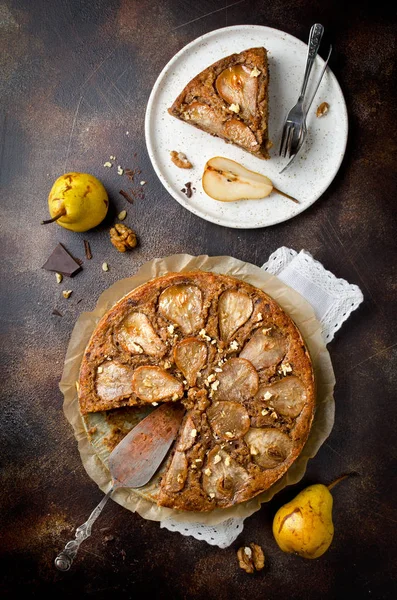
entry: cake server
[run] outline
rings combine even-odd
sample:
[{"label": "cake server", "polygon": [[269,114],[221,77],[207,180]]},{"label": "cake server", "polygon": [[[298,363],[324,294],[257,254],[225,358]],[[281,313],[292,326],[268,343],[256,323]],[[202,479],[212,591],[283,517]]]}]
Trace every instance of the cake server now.
[{"label": "cake server", "polygon": [[180,426],[185,410],[181,404],[165,403],[153,411],[131,430],[113,450],[108,459],[108,465],[112,480],[112,487],[93,511],[86,522],[76,529],[75,539],[68,542],[63,551],[55,558],[55,566],[62,571],[69,570],[81,544],[85,540],[91,535],[92,526],[100,514],[114,491],[119,488],[139,488],[148,483],[160,466],[172,444]]}]

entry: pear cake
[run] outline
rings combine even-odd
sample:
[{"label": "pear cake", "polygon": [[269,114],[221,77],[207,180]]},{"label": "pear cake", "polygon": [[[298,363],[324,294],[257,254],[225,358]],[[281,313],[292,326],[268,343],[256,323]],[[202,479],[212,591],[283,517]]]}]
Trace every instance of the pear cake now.
[{"label": "pear cake", "polygon": [[222,138],[227,142],[237,145],[250,153],[263,159],[269,158],[268,149],[272,146],[268,134],[268,89],[269,79],[267,53],[266,48],[258,47],[236,53],[215,62],[193,78],[185,87],[168,110],[169,114],[215,136]]},{"label": "pear cake", "polygon": [[282,476],[300,454],[309,434],[315,410],[315,386],[313,370],[308,350],[296,325],[274,300],[260,289],[233,277],[201,271],[173,273],[151,280],[123,297],[99,321],[85,350],[79,376],[79,406],[82,415],[99,411],[117,411],[118,407],[150,405],[156,406],[163,402],[181,402],[187,411],[167,460],[157,501],[158,505],[186,511],[209,511],[243,502],[266,490]]}]

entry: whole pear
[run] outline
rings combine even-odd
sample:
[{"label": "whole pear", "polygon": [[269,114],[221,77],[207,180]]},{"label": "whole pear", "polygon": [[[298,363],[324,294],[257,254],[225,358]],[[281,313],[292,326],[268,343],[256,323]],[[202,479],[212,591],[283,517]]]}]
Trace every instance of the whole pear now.
[{"label": "whole pear", "polygon": [[61,227],[77,232],[84,232],[95,227],[101,223],[105,217],[108,211],[109,202],[108,195],[102,183],[95,176],[85,173],[71,172],[63,175],[56,179],[50,191],[48,199],[48,205],[51,219],[41,222],[45,224],[56,221]]},{"label": "whole pear", "polygon": [[332,519],[333,499],[328,487],[322,484],[315,484],[304,489],[291,501],[280,508],[275,515],[273,522],[273,532],[276,542],[283,551],[289,553],[295,553],[307,559],[314,559],[319,557],[327,551],[332,541],[334,534],[334,527]]}]

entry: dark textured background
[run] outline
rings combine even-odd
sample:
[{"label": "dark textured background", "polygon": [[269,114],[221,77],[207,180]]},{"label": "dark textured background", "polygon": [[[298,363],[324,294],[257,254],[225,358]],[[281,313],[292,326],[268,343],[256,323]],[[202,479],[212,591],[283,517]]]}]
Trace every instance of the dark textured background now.
[{"label": "dark textured background", "polygon": [[[395,140],[396,10],[381,2],[333,2],[329,0],[261,1],[103,0],[7,0],[0,4],[1,82],[1,316],[2,382],[0,455],[1,459],[1,597],[40,597],[47,592],[59,598],[107,597],[114,592],[120,597],[191,599],[366,598],[396,598],[396,339],[396,144]],[[92,310],[100,293],[118,279],[129,275],[148,259],[180,252],[215,255],[226,254],[260,265],[280,245],[309,251],[336,275],[360,286],[366,299],[329,345],[337,381],[335,427],[297,487],[283,491],[247,521],[243,533],[232,546],[224,550],[166,531],[111,502],[96,524],[91,538],[83,545],[70,573],[56,572],[52,560],[103,496],[83,469],[72,430],[62,411],[63,398],[58,388],[66,348],[75,321],[81,311]],[[144,114],[150,91],[161,69],[180,48],[200,35],[219,27],[247,23],[279,28],[305,41],[314,21],[321,21],[334,48],[331,66],[342,87],[348,108],[350,129],[346,156],[336,178],[320,200],[295,219],[267,229],[239,231],[218,227],[190,214],[168,195],[153,172],[144,144]],[[280,552],[271,535],[271,519],[278,507],[311,482],[329,482],[341,473],[354,470],[361,474],[334,489],[335,538],[328,553],[311,562]],[[56,225],[40,226],[40,220],[47,217],[47,197],[53,181],[67,170],[90,172],[105,182],[114,208],[105,224],[87,234],[75,234]],[[84,262],[83,271],[63,287],[56,284],[54,275],[40,268],[59,241]],[[145,196],[130,207],[119,194],[120,179],[115,170],[102,168],[111,154],[123,165],[141,168],[141,178],[147,181]],[[116,211],[127,208],[127,222],[139,233],[140,247],[128,255],[121,255],[109,244],[108,229]],[[235,549],[253,540],[263,546],[268,560],[266,570],[251,577],[238,569]],[[89,239],[94,259],[85,261],[83,239]],[[60,292],[66,286],[74,290],[71,298],[65,301]],[[106,260],[111,270],[104,274],[100,265]],[[51,315],[56,307],[64,317]]]}]

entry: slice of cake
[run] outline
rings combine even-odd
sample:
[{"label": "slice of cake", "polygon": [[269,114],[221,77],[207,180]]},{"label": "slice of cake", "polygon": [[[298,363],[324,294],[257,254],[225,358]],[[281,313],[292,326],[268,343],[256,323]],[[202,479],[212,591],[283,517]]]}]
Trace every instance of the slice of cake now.
[{"label": "slice of cake", "polygon": [[260,158],[269,159],[268,149],[272,146],[268,136],[268,86],[269,80],[267,52],[264,47],[249,49],[237,54],[233,54],[214,63],[191,80],[176,99],[168,111],[173,116],[241,148]]}]

